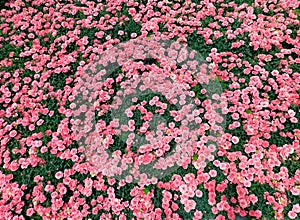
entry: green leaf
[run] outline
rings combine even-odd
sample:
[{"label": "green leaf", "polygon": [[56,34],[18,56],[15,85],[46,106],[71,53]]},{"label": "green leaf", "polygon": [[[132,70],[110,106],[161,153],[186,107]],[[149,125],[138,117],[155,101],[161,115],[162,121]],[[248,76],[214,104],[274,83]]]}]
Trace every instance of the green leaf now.
[{"label": "green leaf", "polygon": [[192,160],[196,161],[198,159],[198,155],[196,153],[194,156],[193,154]]},{"label": "green leaf", "polygon": [[146,195],[150,192],[150,189],[148,188],[144,188],[144,190],[143,190]]},{"label": "green leaf", "polygon": [[121,139],[124,141],[127,140],[127,134],[126,133],[122,133],[121,135]]},{"label": "green leaf", "polygon": [[245,112],[248,114],[252,114],[253,112],[249,109],[248,108]]}]

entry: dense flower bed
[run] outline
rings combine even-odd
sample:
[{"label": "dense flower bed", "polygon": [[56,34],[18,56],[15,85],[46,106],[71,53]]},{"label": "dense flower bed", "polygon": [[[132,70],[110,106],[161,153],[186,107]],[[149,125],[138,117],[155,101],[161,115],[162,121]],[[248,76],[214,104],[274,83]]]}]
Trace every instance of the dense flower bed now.
[{"label": "dense flower bed", "polygon": [[[244,217],[248,219],[300,219],[300,128],[300,64],[299,1],[287,0],[249,0],[245,1],[211,0],[168,1],[120,0],[93,1],[87,0],[18,0],[7,2],[0,10],[0,183],[0,219],[200,219],[234,219]],[[135,60],[117,69],[101,85],[93,84],[93,79],[84,75],[109,48],[139,39],[159,39],[187,47],[201,56],[210,80],[217,82],[206,89],[187,68],[162,59]],[[100,158],[101,166],[90,157],[86,145],[79,141],[76,131],[77,122],[74,118],[74,109],[86,114],[84,119],[90,118],[85,105],[78,106],[76,96],[82,87],[90,88],[83,96],[88,96],[92,89],[88,85],[95,86],[100,92],[95,100],[96,121],[94,125],[99,138],[95,144],[109,150],[113,156],[111,161]],[[155,91],[132,99],[133,104],[126,106],[124,121],[119,121],[108,114],[122,104],[120,88],[129,96],[132,90],[136,90],[139,77],[146,88],[151,80],[165,81]],[[177,150],[177,154],[169,160],[159,160],[157,167],[162,170],[176,161],[178,167],[159,177],[136,174],[142,166]],[[167,123],[156,130],[156,136],[149,131],[150,123],[156,114],[163,115]],[[165,82],[166,78],[175,80],[177,87],[183,86],[179,93],[178,105],[172,98],[172,91],[179,91]],[[134,148],[134,138],[140,135],[151,143],[140,148]],[[133,170],[123,176],[114,176],[131,165]],[[114,167],[114,173],[108,169],[114,166],[113,162],[124,163],[121,167]],[[220,91],[212,92],[210,101],[210,89],[220,85]],[[171,50],[170,57],[176,57],[178,52]],[[208,141],[217,132],[214,137],[215,145]],[[183,133],[192,122],[188,134]],[[85,137],[88,129],[83,132],[78,136]],[[80,84],[80,78],[86,79],[85,83]],[[140,50],[134,48],[132,56]],[[198,63],[189,62],[191,68]],[[95,77],[102,78],[95,70]],[[186,107],[193,103],[193,110]],[[215,127],[215,121],[222,123]]]}]

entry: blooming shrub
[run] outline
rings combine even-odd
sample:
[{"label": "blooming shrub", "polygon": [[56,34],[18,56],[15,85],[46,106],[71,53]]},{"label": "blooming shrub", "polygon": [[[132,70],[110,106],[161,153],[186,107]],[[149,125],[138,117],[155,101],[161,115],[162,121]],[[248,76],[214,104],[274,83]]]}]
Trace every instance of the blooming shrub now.
[{"label": "blooming shrub", "polygon": [[[114,0],[98,1],[87,0],[47,1],[16,0],[6,4],[0,11],[0,193],[0,219],[209,219],[235,219],[239,217],[259,219],[298,219],[300,215],[300,165],[299,161],[300,151],[299,140],[300,100],[299,1],[223,0],[155,1]],[[181,117],[189,118],[197,124],[192,137],[194,141],[179,166],[167,175],[150,179],[141,174],[138,183],[132,173],[119,178],[96,166],[87,155],[87,147],[77,140],[73,106],[79,90],[78,81],[105,52],[114,47],[133,40],[154,38],[176,42],[198,53],[208,65],[208,72],[222,88],[222,93],[211,97],[220,100],[221,113],[226,115],[224,127],[220,132],[218,145],[214,147],[208,144],[207,138],[217,117],[212,111],[216,105],[212,105],[208,98],[209,92],[182,66],[156,59],[140,59],[119,67],[98,89],[99,94],[94,125],[101,139],[97,144],[110,150],[117,161],[139,166],[176,149],[176,144],[168,139],[152,138],[148,129],[154,113],[163,114],[169,126],[161,126],[157,133],[176,138],[182,132],[184,123]],[[152,93],[132,100],[134,104],[126,108],[125,126],[119,128],[120,123],[107,113],[120,104],[120,88],[134,88],[136,76],[160,76],[167,73],[183,85],[189,85],[180,100],[180,106],[185,106],[187,100],[192,100],[196,107],[191,115],[184,113],[180,116],[172,101],[168,100],[166,91],[160,96]],[[143,135],[154,142],[146,148],[133,148],[134,137],[133,133]],[[206,159],[205,150],[216,152]],[[78,107],[83,114],[86,110],[83,105]],[[133,47],[133,53],[139,50]],[[100,158],[105,165],[106,160]]]}]

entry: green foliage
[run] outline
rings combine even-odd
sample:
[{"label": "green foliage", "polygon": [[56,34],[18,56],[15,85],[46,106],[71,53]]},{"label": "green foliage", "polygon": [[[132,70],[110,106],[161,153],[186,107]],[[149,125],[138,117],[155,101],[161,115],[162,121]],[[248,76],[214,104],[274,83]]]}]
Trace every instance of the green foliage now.
[{"label": "green foliage", "polygon": [[199,156],[195,154],[194,156],[193,154],[192,160],[195,161],[197,160]]},{"label": "green foliage", "polygon": [[7,6],[4,5],[9,2],[11,1],[9,0],[0,0],[0,10],[7,7]]},{"label": "green foliage", "polygon": [[55,73],[51,74],[51,75],[48,80],[51,86],[53,86],[55,92],[56,91],[61,90],[63,91],[66,84],[66,79],[70,76],[66,73],[60,73],[56,74]]}]

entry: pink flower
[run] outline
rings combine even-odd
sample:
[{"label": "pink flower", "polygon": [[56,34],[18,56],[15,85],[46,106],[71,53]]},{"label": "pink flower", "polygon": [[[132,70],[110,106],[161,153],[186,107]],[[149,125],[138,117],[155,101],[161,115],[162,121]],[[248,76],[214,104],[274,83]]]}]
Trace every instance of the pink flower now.
[{"label": "pink flower", "polygon": [[202,211],[195,210],[197,211],[194,212],[194,216],[197,220],[202,218],[203,216],[203,215]]},{"label": "pink flower", "polygon": [[26,215],[28,216],[32,216],[34,213],[35,212],[33,208],[29,208],[28,210],[27,208]]},{"label": "pink flower", "polygon": [[15,130],[11,130],[13,131],[10,131],[9,136],[13,138],[14,137],[18,134],[17,133]]},{"label": "pink flower", "polygon": [[217,175],[217,171],[215,170],[211,170],[210,169],[209,174],[211,177],[216,177]]},{"label": "pink flower", "polygon": [[184,208],[186,212],[190,212],[190,211],[195,209],[196,205],[196,202],[193,200],[187,200],[187,203],[186,203]]},{"label": "pink flower", "polygon": [[125,112],[127,116],[127,117],[131,118],[133,116],[133,112],[129,109],[128,108]]},{"label": "pink flower", "polygon": [[179,186],[179,189],[182,194],[186,193],[188,189],[186,184],[183,184]]},{"label": "pink flower", "polygon": [[204,195],[203,194],[202,191],[198,190],[196,190],[195,195],[200,198]]},{"label": "pink flower", "polygon": [[239,202],[240,206],[244,209],[248,207],[248,204],[246,200],[244,199],[240,199]]},{"label": "pink flower", "polygon": [[40,151],[42,152],[40,153],[44,153],[47,152],[48,148],[47,150],[47,147],[43,146]]},{"label": "pink flower", "polygon": [[295,219],[297,216],[297,214],[293,211],[289,211],[288,213],[288,217],[291,219]]},{"label": "pink flower", "polygon": [[34,124],[30,124],[28,128],[30,131],[34,131],[35,129],[35,125]]},{"label": "pink flower", "polygon": [[131,38],[133,38],[137,37],[137,34],[136,33],[132,33],[131,36]]},{"label": "pink flower", "polygon": [[63,172],[60,171],[56,173],[55,176],[56,179],[61,179],[63,176]]},{"label": "pink flower", "polygon": [[290,120],[291,122],[296,124],[297,122],[298,124],[298,119],[295,117],[291,117]]},{"label": "pink flower", "polygon": [[296,205],[293,205],[292,211],[294,211],[296,213],[300,213],[300,205],[298,204],[294,204]]}]

